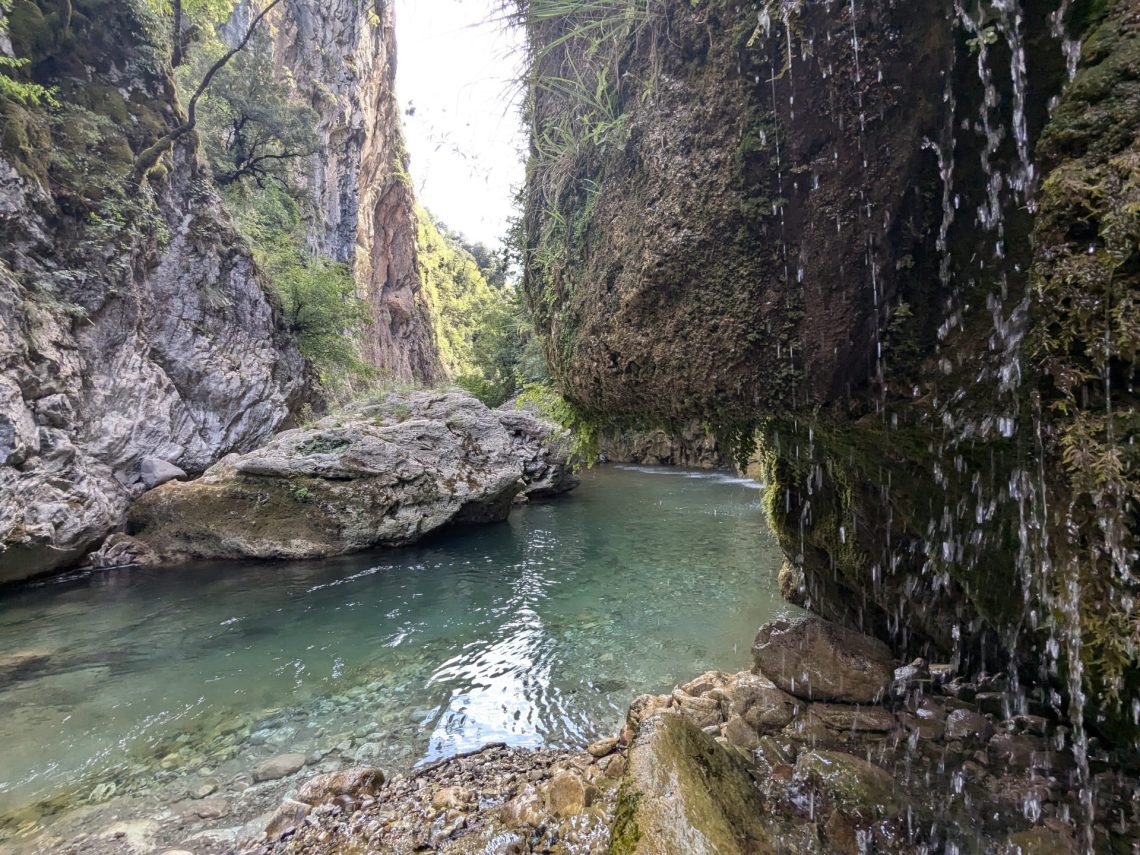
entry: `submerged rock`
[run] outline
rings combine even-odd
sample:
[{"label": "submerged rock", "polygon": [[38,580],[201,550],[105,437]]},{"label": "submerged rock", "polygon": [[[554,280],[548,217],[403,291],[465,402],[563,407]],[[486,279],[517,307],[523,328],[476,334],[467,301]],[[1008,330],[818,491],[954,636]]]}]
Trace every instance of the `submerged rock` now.
[{"label": "submerged rock", "polygon": [[890,685],[895,665],[890,649],[880,641],[818,618],[801,618],[793,621],[781,619],[765,624],[758,632],[753,650],[756,671],[767,677],[780,688],[797,697],[816,700],[856,703],[876,703],[882,700]]},{"label": "submerged rock", "polygon": [[304,766],[305,755],[297,753],[293,753],[275,756],[263,762],[253,769],[252,775],[255,783],[276,780],[294,774]]},{"label": "submerged rock", "polygon": [[474,398],[461,392],[415,392],[386,398],[349,414],[324,418],[312,427],[285,431],[254,453],[228,456],[194,482],[169,482],[143,495],[130,511],[130,531],[166,562],[200,558],[310,558],[411,543],[446,525],[504,520],[514,499],[521,493],[537,497],[565,492],[578,484],[568,465],[570,450],[561,431],[527,413],[490,410]]}]

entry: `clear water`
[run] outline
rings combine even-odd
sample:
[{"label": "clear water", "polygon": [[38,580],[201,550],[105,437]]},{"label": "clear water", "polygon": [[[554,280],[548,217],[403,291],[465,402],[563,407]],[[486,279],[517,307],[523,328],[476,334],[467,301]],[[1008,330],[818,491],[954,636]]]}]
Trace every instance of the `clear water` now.
[{"label": "clear water", "polygon": [[751,638],[760,623],[792,609],[779,598],[775,578],[781,556],[763,521],[758,484],[720,474],[604,467],[584,474],[582,488],[565,499],[515,510],[508,523],[454,533],[424,546],[319,562],[196,566],[168,571],[126,571],[10,594],[0,601],[0,652],[39,651],[46,659],[0,687],[0,816],[51,797],[62,806],[105,799],[112,787],[121,793],[204,773],[241,773],[266,756],[293,751],[403,767],[500,740],[521,745],[576,744],[617,731],[629,701],[641,691],[664,691],[704,670],[746,668]]}]

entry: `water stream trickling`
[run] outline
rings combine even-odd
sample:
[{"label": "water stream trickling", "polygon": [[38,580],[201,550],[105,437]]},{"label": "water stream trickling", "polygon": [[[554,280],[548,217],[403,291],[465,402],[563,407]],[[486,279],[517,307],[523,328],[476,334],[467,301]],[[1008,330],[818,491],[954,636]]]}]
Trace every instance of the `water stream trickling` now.
[{"label": "water stream trickling", "polygon": [[711,667],[738,670],[749,664],[749,642],[761,622],[796,609],[781,601],[774,581],[781,556],[765,527],[757,483],[716,473],[607,468],[585,473],[582,488],[564,500],[517,509],[506,524],[457,532],[418,547],[319,562],[229,564],[107,574],[82,582],[9,593],[0,603],[0,651],[42,656],[0,686],[0,817],[0,850],[6,835],[31,839],[55,820],[21,808],[54,797],[67,810],[166,787],[178,799],[205,776],[224,781],[284,752],[317,752],[396,769],[500,740],[519,745],[576,745],[617,730],[631,699],[643,691],[663,691]]}]

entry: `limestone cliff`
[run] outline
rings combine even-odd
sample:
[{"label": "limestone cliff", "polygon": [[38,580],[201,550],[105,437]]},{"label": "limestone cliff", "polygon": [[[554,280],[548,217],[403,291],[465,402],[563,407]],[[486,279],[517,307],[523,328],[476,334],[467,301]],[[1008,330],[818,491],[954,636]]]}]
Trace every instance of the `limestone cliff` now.
[{"label": "limestone cliff", "polygon": [[[319,214],[311,224],[310,241],[315,252],[354,268],[360,296],[370,304],[371,326],[364,338],[365,357],[371,365],[401,381],[431,383],[442,377],[427,306],[421,295],[417,260],[415,206],[395,89],[396,49],[393,2],[389,0],[286,0],[273,28],[274,54],[297,99],[316,110],[321,148],[302,169]],[[227,27],[228,37],[241,30],[248,21],[251,6],[244,2]]]},{"label": "limestone cliff", "polygon": [[67,4],[16,2],[9,23],[14,55],[32,58],[32,78],[58,90],[59,107],[52,110],[0,99],[0,583],[69,565],[122,520],[130,500],[144,489],[140,472],[146,458],[159,458],[192,473],[202,471],[227,452],[251,449],[297,412],[306,397],[306,366],[200,164],[195,142],[186,137],[142,186],[132,180],[134,155],[175,124],[180,114],[164,53],[154,39],[158,24],[140,3],[83,0]]},{"label": "limestone cliff", "polygon": [[[1109,732],[1127,723],[1140,674],[1131,570],[1137,559],[1136,383],[1134,145],[1140,114],[1135,94],[1137,2],[1050,3],[1028,14],[1020,3],[698,3],[667,0],[628,16],[548,15],[528,19],[534,64],[526,285],[557,377],[570,400],[596,418],[709,419],[743,451],[759,427],[768,515],[790,560],[803,569],[807,602],[815,611],[885,637],[901,652],[959,659],[965,666],[1021,670],[1037,702],[1057,704],[1083,672],[1097,726]],[[594,88],[566,84],[571,64]]]}]

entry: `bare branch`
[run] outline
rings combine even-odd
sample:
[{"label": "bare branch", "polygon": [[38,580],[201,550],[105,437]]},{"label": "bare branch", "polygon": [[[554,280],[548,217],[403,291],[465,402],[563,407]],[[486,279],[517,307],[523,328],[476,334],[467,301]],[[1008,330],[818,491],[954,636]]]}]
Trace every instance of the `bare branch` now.
[{"label": "bare branch", "polygon": [[135,169],[136,180],[142,181],[148,172],[165,152],[169,151],[177,140],[194,130],[197,120],[197,103],[208,88],[214,77],[230,60],[248,44],[259,24],[273,8],[280,4],[283,0],[271,0],[253,20],[241,40],[210,66],[188,102],[186,122],[172,130],[146,149],[136,158]]}]

